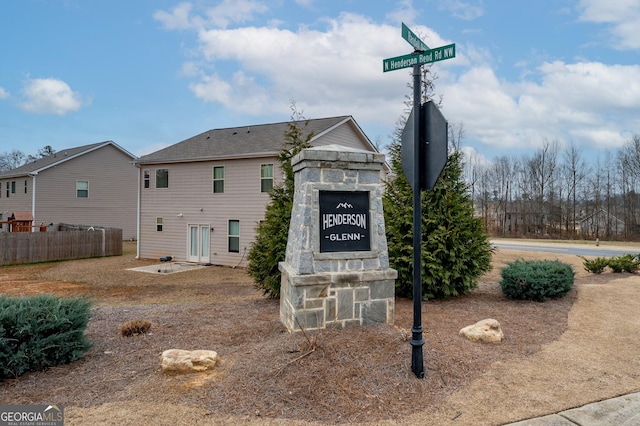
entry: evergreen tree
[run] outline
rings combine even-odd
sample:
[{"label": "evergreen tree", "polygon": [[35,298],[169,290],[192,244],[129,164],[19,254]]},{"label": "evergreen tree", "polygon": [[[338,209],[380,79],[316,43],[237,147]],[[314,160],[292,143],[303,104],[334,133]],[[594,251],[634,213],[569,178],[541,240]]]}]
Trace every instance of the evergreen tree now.
[{"label": "evergreen tree", "polygon": [[256,230],[256,238],[249,251],[247,272],[254,280],[254,286],[270,298],[278,298],[280,293],[280,272],[277,264],[285,259],[287,241],[292,209],[294,189],[294,174],[291,159],[302,150],[310,147],[310,141],[313,135],[309,133],[305,136],[304,131],[308,123],[295,109],[295,105],[292,105],[293,114],[284,136],[285,144],[277,157],[284,174],[284,179],[282,183],[274,186],[270,194],[271,201],[266,208],[264,221],[259,223]]},{"label": "evergreen tree", "polygon": [[[449,155],[447,164],[433,190],[425,191],[421,194],[422,204],[422,234],[421,238],[422,256],[422,292],[424,297],[440,299],[467,293],[477,286],[477,280],[481,274],[489,270],[491,265],[491,247],[480,218],[474,217],[473,204],[463,180],[463,160],[461,151],[454,149]],[[398,278],[396,282],[396,294],[405,297],[411,297],[413,292],[413,193],[410,185],[402,170],[401,145],[400,138],[404,120],[402,120],[389,149],[392,177],[387,181],[383,200],[390,265],[398,271]]]}]

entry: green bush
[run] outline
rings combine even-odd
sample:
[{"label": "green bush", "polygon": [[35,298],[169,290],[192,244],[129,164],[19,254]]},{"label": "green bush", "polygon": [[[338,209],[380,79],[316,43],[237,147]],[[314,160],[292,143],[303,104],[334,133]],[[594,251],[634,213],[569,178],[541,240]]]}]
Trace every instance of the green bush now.
[{"label": "green bush", "polygon": [[[422,297],[430,299],[442,299],[467,294],[476,287],[479,277],[491,268],[492,248],[481,219],[474,216],[473,204],[462,176],[464,168],[462,153],[455,152],[448,156],[448,161],[440,177],[432,190],[422,192],[421,236],[422,254],[421,263]],[[395,284],[397,297],[413,297],[413,192],[401,168],[401,146],[394,142],[392,148],[392,166],[398,174],[395,178],[388,181],[383,198],[386,232],[390,266],[398,271],[398,277]]]},{"label": "green bush", "polygon": [[632,273],[637,271],[640,265],[640,255],[626,254],[622,256],[609,258],[608,265],[614,273],[618,273],[627,272]]},{"label": "green bush", "polygon": [[583,260],[583,265],[585,270],[592,273],[598,274],[602,273],[607,266],[609,266],[609,260],[606,258],[598,257],[594,259],[590,260],[584,257],[580,256]]},{"label": "green bush", "polygon": [[574,280],[575,274],[570,266],[561,262],[545,260],[541,261],[528,261],[518,260],[509,264],[501,270],[502,279],[500,284],[503,292],[508,298],[513,299],[531,300],[543,302],[549,298],[553,299],[565,296],[572,287]]},{"label": "green bush", "polygon": [[81,357],[92,346],[85,338],[84,334],[90,315],[90,304],[85,298],[72,298],[64,299],[49,295],[42,295],[16,298],[0,295],[0,380],[11,377],[16,377],[28,372],[43,370],[49,367],[69,363]]},{"label": "green bush", "polygon": [[267,206],[265,212],[265,219],[259,223],[256,229],[256,238],[249,251],[247,272],[254,280],[254,287],[260,290],[270,298],[278,298],[280,294],[281,278],[278,263],[285,260],[287,242],[295,189],[293,167],[290,162],[293,157],[304,149],[309,148],[313,132],[304,135],[308,121],[294,120],[300,117],[293,104],[292,109],[293,113],[292,120],[287,126],[287,130],[284,135],[285,142],[277,158],[284,173],[284,181],[279,185],[274,186],[270,194],[271,201]]}]

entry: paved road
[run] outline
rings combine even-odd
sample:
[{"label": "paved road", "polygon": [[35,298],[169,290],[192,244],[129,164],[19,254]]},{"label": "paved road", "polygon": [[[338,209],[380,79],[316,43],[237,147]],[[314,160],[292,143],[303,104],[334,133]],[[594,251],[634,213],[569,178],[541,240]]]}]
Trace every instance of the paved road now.
[{"label": "paved road", "polygon": [[605,246],[588,245],[565,243],[531,242],[532,241],[521,242],[515,241],[491,240],[492,245],[500,249],[507,250],[515,250],[556,253],[584,256],[609,257],[624,255],[628,253],[636,255],[640,253],[640,244],[626,247],[622,246],[611,247]]}]

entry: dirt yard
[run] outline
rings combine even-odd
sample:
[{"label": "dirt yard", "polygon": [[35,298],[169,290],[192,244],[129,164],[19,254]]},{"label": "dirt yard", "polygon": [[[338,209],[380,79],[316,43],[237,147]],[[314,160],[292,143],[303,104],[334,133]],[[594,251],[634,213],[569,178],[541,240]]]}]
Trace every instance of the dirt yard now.
[{"label": "dirt yard", "polygon": [[[87,334],[94,347],[78,362],[0,382],[0,404],[64,404],[66,425],[209,425],[286,424],[297,425],[351,423],[395,425],[496,425],[537,416],[640,390],[640,274],[589,274],[582,269],[582,260],[576,256],[498,250],[494,255],[494,269],[482,278],[478,288],[469,295],[450,300],[423,303],[425,380],[419,380],[410,372],[411,349],[406,336],[412,324],[412,301],[400,299],[396,302],[395,326],[370,326],[292,335],[279,323],[279,301],[263,299],[243,270],[211,266],[186,272],[159,275],[126,270],[157,263],[134,259],[135,245],[126,242],[124,256],[0,268],[0,293],[13,295],[52,292],[61,296],[86,295],[95,301]],[[499,272],[506,262],[517,259],[557,259],[573,265],[577,277],[574,289],[564,298],[543,303],[506,300],[500,291]],[[222,360],[212,373],[181,376],[162,375],[159,354],[168,348],[216,350]],[[487,317],[499,320],[506,338],[500,345],[472,343],[457,334],[460,329]],[[150,334],[122,338],[119,325],[134,318],[152,321]]]}]

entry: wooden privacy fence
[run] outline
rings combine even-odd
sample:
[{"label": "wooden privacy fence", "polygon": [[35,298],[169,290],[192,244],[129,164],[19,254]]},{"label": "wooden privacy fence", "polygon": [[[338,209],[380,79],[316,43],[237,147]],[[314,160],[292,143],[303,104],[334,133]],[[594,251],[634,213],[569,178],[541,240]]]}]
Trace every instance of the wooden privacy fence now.
[{"label": "wooden privacy fence", "polygon": [[122,230],[111,228],[91,228],[90,229],[46,232],[18,232],[14,233],[4,232],[0,233],[0,266],[9,265],[95,257],[122,255],[123,251],[122,238]]}]

